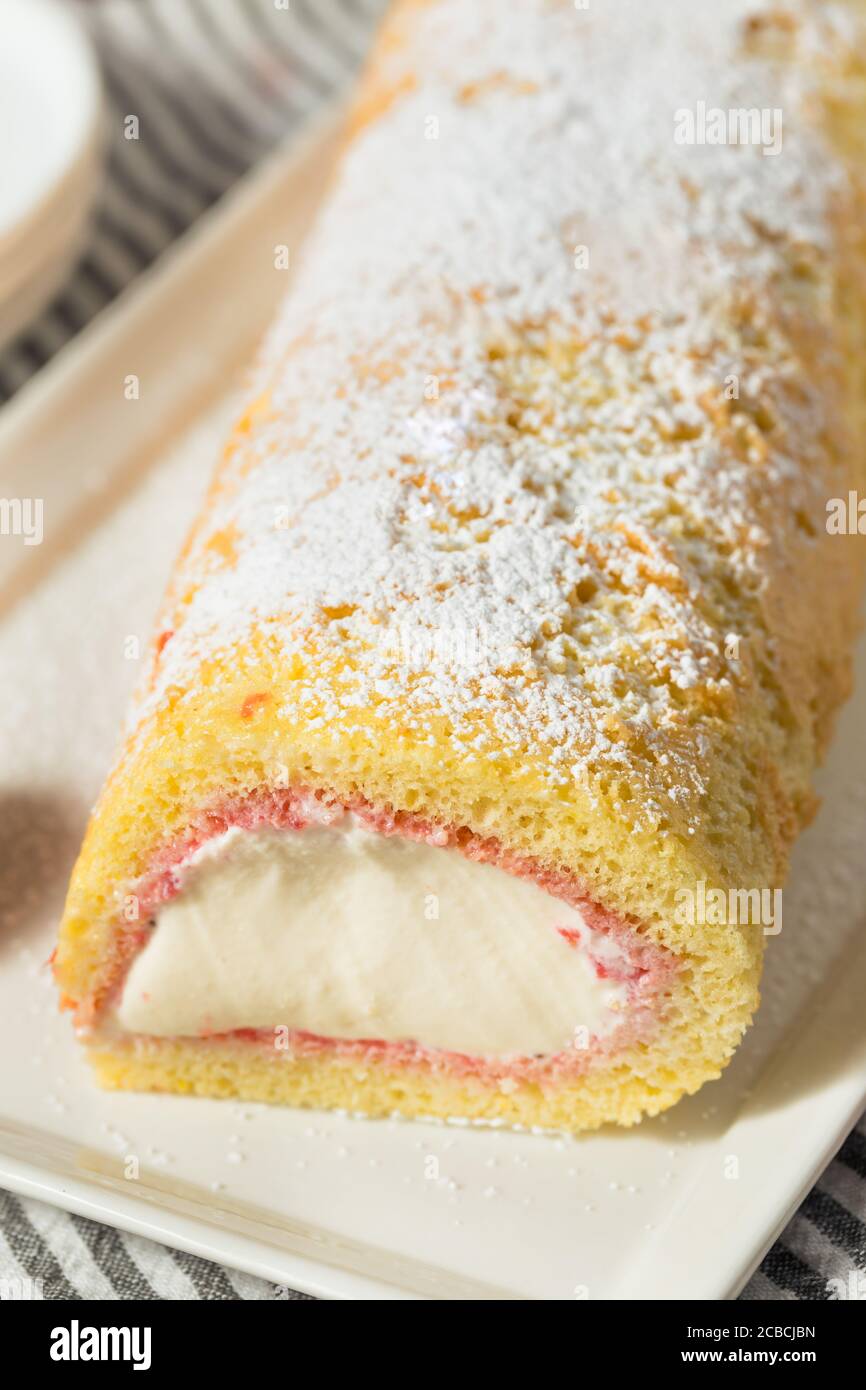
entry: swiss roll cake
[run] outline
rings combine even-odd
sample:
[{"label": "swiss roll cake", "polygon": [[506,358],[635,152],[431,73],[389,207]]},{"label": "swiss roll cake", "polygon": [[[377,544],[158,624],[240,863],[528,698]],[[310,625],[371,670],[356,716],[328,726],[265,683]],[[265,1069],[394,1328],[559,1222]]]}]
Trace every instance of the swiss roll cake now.
[{"label": "swiss roll cake", "polygon": [[54,966],[58,984],[103,1086],[575,1131],[655,1114],[721,1073],[754,1016],[764,944],[785,950],[780,899],[791,843],[815,810],[812,777],[849,684],[863,567],[863,541],[827,530],[827,501],[862,489],[866,343],[864,6],[857,4],[663,3],[435,0],[392,7],[361,85],[332,187],[250,374],[243,405],[170,583],[119,755],[96,806],[71,883]]}]

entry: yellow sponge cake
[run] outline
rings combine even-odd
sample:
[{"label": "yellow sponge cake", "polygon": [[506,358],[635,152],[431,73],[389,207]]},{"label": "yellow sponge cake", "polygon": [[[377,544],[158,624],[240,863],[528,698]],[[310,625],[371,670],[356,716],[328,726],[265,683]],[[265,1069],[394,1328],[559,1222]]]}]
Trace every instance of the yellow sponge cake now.
[{"label": "yellow sponge cake", "polygon": [[253,371],[249,396],[169,587],[127,739],[93,816],[70,889],[54,970],[103,1085],[576,1130],[653,1115],[721,1073],[755,1012],[764,940],[779,929],[778,897],[792,840],[813,810],[811,779],[848,683],[862,573],[862,542],[827,532],[826,501],[863,487],[865,312],[863,6],[674,1],[580,7],[551,0],[434,0],[393,6],[364,81],[332,192]]}]

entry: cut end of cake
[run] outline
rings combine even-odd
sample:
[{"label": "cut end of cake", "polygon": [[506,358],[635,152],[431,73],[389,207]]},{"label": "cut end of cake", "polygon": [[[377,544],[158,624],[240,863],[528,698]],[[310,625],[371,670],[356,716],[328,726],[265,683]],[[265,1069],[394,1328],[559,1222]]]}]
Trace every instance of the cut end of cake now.
[{"label": "cut end of cake", "polygon": [[495,839],[322,791],[269,789],[209,808],[155,855],[146,873],[125,893],[108,960],[93,993],[79,1003],[77,1020],[102,1082],[108,1086],[242,1097],[355,1111],[487,1120],[560,1129],[584,1128],[614,1117],[628,1124],[655,1104],[652,1095],[614,1115],[600,1102],[599,1082],[619,1086],[662,1032],[682,961],[594,900],[575,878],[510,851]]}]

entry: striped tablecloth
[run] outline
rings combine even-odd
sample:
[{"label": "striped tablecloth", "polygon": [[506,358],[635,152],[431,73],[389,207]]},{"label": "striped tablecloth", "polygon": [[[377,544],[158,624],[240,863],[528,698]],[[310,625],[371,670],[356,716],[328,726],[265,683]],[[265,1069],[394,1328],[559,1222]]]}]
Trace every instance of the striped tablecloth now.
[{"label": "striped tablecloth", "polygon": [[[301,128],[309,116],[350,80],[364,54],[384,0],[83,0],[66,0],[80,11],[101,56],[111,114],[109,170],[89,245],[71,280],[41,318],[0,356],[0,401],[7,399],[67,341],[278,140]],[[38,1203],[0,1192],[0,1277],[39,1280],[45,1299],[302,1299],[306,1297]],[[745,1298],[821,1300],[854,1294],[866,1299],[866,1123],[862,1120],[747,1286]],[[122,117],[138,114],[142,137],[135,143],[122,138]]]}]

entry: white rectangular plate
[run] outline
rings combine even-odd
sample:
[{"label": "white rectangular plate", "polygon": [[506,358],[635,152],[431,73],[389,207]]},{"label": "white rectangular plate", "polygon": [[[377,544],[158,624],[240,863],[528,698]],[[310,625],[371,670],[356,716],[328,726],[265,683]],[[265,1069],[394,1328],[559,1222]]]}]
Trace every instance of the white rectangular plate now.
[{"label": "white rectangular plate", "polygon": [[[498,1130],[385,1121],[168,1097],[105,1094],[96,1089],[56,1001],[46,967],[65,888],[87,815],[113,752],[123,712],[168,568],[207,481],[241,368],[286,282],[273,253],[284,242],[295,252],[324,184],[336,142],[333,122],[258,172],[13,402],[0,421],[0,496],[44,498],[45,540],[39,547],[0,536],[0,656],[4,701],[0,750],[0,1185],[327,1298],[729,1298],[736,1293],[866,1103],[866,943],[860,930],[866,916],[866,672],[862,658],[858,697],[846,708],[822,783],[824,809],[797,848],[780,937],[771,940],[761,1016],[725,1077],[654,1123],[574,1140]],[[137,401],[124,387],[137,376]]]}]

